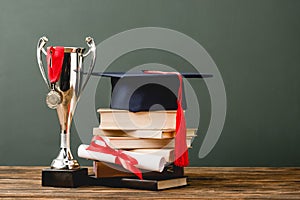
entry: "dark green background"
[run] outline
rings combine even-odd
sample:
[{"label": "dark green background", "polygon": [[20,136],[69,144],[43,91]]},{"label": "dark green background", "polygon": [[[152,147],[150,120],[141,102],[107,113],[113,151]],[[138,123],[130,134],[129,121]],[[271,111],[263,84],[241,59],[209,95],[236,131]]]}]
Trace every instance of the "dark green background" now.
[{"label": "dark green background", "polygon": [[[56,113],[48,109],[43,101],[47,91],[40,74],[36,61],[36,43],[40,36],[47,35],[51,42],[62,45],[85,46],[84,38],[89,35],[93,36],[98,43],[119,32],[138,27],[164,27],[184,33],[197,41],[206,49],[216,63],[223,78],[227,95],[227,117],[221,137],[212,152],[203,159],[198,159],[198,152],[209,123],[210,111],[210,103],[208,93],[203,81],[191,81],[201,100],[201,120],[198,135],[190,152],[191,165],[196,166],[300,166],[300,78],[300,0],[200,0],[196,1],[178,0],[91,0],[84,1],[76,0],[23,0],[0,0],[0,106],[0,165],[48,165],[57,154],[59,146],[59,131]],[[166,52],[151,50],[141,50],[121,57],[110,66],[111,70],[124,70],[143,63],[156,62],[171,66],[189,65],[186,61]],[[108,83],[104,83],[97,88],[107,94],[105,98],[96,98],[99,106],[108,106]],[[74,156],[80,142],[77,132],[73,126],[71,137],[72,149]],[[80,163],[84,165],[91,163],[79,158]]]}]

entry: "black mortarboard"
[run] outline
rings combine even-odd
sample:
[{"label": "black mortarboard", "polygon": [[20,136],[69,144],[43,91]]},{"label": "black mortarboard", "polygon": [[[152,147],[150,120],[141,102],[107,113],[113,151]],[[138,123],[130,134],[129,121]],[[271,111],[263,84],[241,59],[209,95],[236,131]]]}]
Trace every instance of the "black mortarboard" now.
[{"label": "black mortarboard", "polygon": [[[176,110],[176,125],[175,132],[176,130],[175,143],[175,159],[174,163],[176,166],[183,167],[188,166],[189,162],[186,141],[186,122],[183,110],[186,108],[185,94],[184,94],[182,77],[191,78],[202,78],[213,76],[209,74],[187,73],[170,72],[152,71],[146,71],[148,70],[138,73],[96,73],[93,75],[99,75],[111,78],[112,89],[111,104],[111,108],[116,109],[125,109],[133,112],[153,110]],[[153,107],[158,104],[160,107]]]},{"label": "black mortarboard", "polygon": [[[132,112],[146,111],[151,110],[177,110],[177,97],[179,85],[179,80],[177,74],[149,74],[141,72],[128,73],[120,72],[103,72],[93,73],[93,75],[103,76],[111,78],[112,89],[110,107],[113,109],[119,109],[128,110]],[[186,78],[203,78],[212,77],[212,74],[186,73],[181,73],[182,76]],[[186,103],[184,89],[182,92],[182,108],[186,110]]]}]

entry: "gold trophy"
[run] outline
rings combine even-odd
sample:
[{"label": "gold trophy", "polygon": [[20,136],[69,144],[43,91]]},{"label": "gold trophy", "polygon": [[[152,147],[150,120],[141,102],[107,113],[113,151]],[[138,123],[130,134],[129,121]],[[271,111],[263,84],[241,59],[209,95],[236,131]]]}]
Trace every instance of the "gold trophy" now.
[{"label": "gold trophy", "polygon": [[[94,67],[96,58],[96,47],[93,38],[87,36],[86,41],[89,49],[85,54],[85,48],[77,47],[68,47],[54,46],[48,47],[46,51],[44,47],[49,40],[45,37],[41,37],[38,42],[37,47],[37,61],[42,76],[49,90],[49,94],[46,97],[46,102],[49,108],[56,109],[61,129],[61,135],[60,150],[58,156],[51,162],[51,169],[44,169],[42,173],[42,186],[76,187],[82,184],[78,182],[74,182],[75,179],[80,181],[80,176],[83,177],[87,174],[87,169],[83,168],[80,168],[78,161],[73,158],[70,148],[70,129],[75,109],[78,101],[90,77]],[[90,65],[84,76],[84,72],[83,61],[90,53],[92,57]],[[42,54],[46,55],[48,69],[46,74],[42,59]]]}]

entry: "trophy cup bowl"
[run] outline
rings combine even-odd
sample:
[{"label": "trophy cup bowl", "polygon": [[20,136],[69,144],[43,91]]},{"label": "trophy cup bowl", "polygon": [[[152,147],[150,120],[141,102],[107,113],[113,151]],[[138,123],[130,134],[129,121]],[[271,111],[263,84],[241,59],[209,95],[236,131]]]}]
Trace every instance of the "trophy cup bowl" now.
[{"label": "trophy cup bowl", "polygon": [[[46,37],[41,37],[38,42],[37,47],[37,61],[42,77],[50,92],[48,94],[46,98],[46,102],[49,108],[56,109],[60,125],[61,131],[60,136],[61,134],[60,150],[58,156],[51,162],[51,169],[46,170],[49,174],[43,171],[43,175],[42,179],[46,179],[56,177],[59,172],[81,171],[78,161],[73,158],[70,148],[70,128],[77,103],[90,77],[94,67],[96,58],[96,47],[94,41],[90,36],[85,39],[89,49],[85,54],[85,48],[79,47],[61,47],[63,50],[63,59],[60,74],[55,82],[51,82],[48,80],[49,74],[49,62],[48,65],[48,78],[42,60],[42,53],[49,56],[49,52],[44,49],[45,44],[49,41]],[[90,53],[92,57],[90,65],[84,79],[84,68],[83,61]],[[58,179],[42,185],[57,186]],[[54,50],[60,48],[59,47],[50,47]],[[84,173],[87,173],[86,168]]]}]

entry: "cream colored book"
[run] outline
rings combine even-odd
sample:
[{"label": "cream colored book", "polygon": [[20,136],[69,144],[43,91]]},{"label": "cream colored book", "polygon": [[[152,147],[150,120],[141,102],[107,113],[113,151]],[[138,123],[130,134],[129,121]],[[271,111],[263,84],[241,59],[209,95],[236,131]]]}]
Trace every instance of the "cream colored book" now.
[{"label": "cream colored book", "polygon": [[100,114],[100,124],[99,128],[109,130],[140,130],[138,129],[147,130],[151,129],[166,130],[175,130],[176,126],[176,110],[153,111],[145,112],[131,112],[126,110],[106,109],[97,109]]},{"label": "cream colored book", "polygon": [[[155,138],[159,139],[168,138],[174,138],[176,134],[175,130],[150,130],[152,129],[146,130],[142,129],[136,130],[110,130],[98,128],[93,128],[93,135],[97,135],[109,137],[127,137],[146,138]],[[186,135],[187,137],[196,136],[197,129],[187,129]]]},{"label": "cream colored book", "polygon": [[[155,149],[170,148],[174,148],[175,144],[175,139],[173,138],[156,139],[154,138],[144,138],[124,137],[107,137],[109,140],[112,147],[118,149]],[[191,148],[192,141],[194,137],[188,137],[186,138],[187,148]]]},{"label": "cream colored book", "polygon": [[174,140],[172,138],[158,139],[148,138],[144,139],[146,138],[140,139],[142,138],[126,137],[106,137],[109,139],[111,146],[117,149],[144,149],[142,148],[149,149],[153,149],[170,148],[174,147],[172,140]]},{"label": "cream colored book", "polygon": [[[188,148],[192,148],[192,143],[194,139],[196,136],[188,136],[190,137],[186,137],[186,143]],[[174,148],[175,144],[175,139],[171,140],[166,146],[163,147],[166,148]]]},{"label": "cream colored book", "polygon": [[109,137],[126,137],[145,138],[154,138],[158,139],[169,138],[173,138],[175,135],[175,131],[169,130],[156,130],[148,129],[150,130],[145,129],[133,130],[110,130],[98,128],[93,128],[93,135],[97,135]]}]

